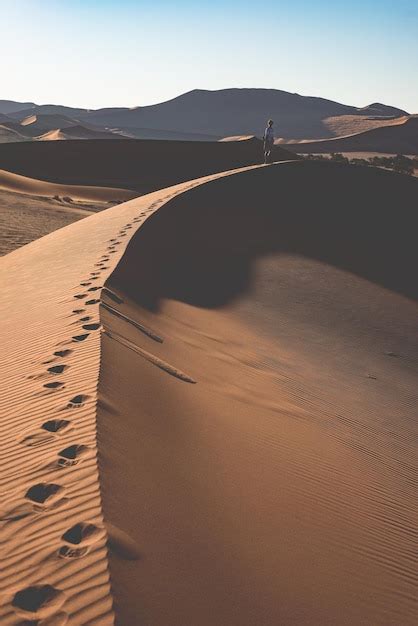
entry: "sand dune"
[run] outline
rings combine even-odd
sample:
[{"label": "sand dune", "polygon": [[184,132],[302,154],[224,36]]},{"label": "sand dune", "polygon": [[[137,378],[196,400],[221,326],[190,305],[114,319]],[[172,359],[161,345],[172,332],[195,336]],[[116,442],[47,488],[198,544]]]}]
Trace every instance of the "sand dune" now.
[{"label": "sand dune", "polygon": [[117,203],[135,197],[138,193],[124,189],[53,184],[0,170],[0,255],[4,255],[34,240],[95,212],[108,208],[110,203]]},{"label": "sand dune", "polygon": [[7,143],[11,143],[23,141],[26,141],[26,137],[18,132],[17,130],[8,127],[7,124],[0,124],[0,144]]},{"label": "sand dune", "polygon": [[119,188],[69,185],[63,185],[49,182],[24,176],[3,170],[0,170],[0,190],[12,191],[34,195],[51,197],[58,196],[66,196],[73,200],[98,201],[125,201],[138,195],[133,191]]},{"label": "sand dune", "polygon": [[254,135],[235,135],[237,136],[232,136],[224,137],[219,140],[221,142],[240,141],[254,140]]},{"label": "sand dune", "polygon": [[2,426],[1,454],[8,464],[1,477],[0,523],[2,550],[0,623],[7,625],[16,625],[39,619],[40,624],[71,624],[107,626],[114,623],[108,573],[105,540],[109,538],[112,551],[124,560],[135,554],[130,541],[122,531],[108,524],[105,531],[101,511],[96,456],[96,424],[95,419],[100,351],[100,326],[98,306],[103,283],[117,263],[131,232],[144,220],[138,214],[155,210],[170,190],[127,203],[68,226],[6,256],[1,265],[3,349],[0,370],[2,404],[0,418]]},{"label": "sand dune", "polygon": [[14,120],[9,117],[5,117],[3,121],[0,119],[1,124],[0,129],[0,143],[8,143],[14,141],[26,141],[30,140],[41,141],[53,140],[86,139],[96,139],[129,138],[116,130],[112,131],[90,125],[82,125],[76,120],[64,115],[52,114],[44,114],[38,115],[34,114],[23,118],[21,121]]},{"label": "sand dune", "polygon": [[3,565],[1,623],[7,625],[44,615],[78,624],[113,624],[112,598],[119,624],[278,626],[377,624],[384,626],[414,626],[417,576],[415,567],[417,427],[413,404],[418,352],[415,335],[417,289],[413,271],[418,261],[413,225],[418,188],[417,180],[378,170],[327,163],[295,162],[222,173],[141,197],[71,225],[8,255],[2,262],[3,354],[0,370],[4,397],[2,456],[8,463],[2,478]]},{"label": "sand dune", "polygon": [[310,141],[305,141],[294,143],[280,143],[281,147],[297,152],[304,153],[357,152],[368,152],[392,154],[399,154],[418,155],[418,116],[407,116],[398,120],[394,120],[383,126],[376,127],[363,132],[342,137],[337,137],[328,140]]},{"label": "sand dune", "polygon": [[131,242],[124,257],[105,285],[101,318],[104,328],[99,386],[98,435],[104,518],[124,530],[136,545],[137,558],[127,564],[110,553],[110,573],[119,622],[181,625],[348,624],[411,625],[415,623],[416,575],[413,556],[416,527],[415,481],[417,428],[412,400],[418,355],[414,334],[417,306],[404,295],[417,297],[413,268],[418,260],[412,229],[418,182],[386,173],[321,164],[292,163],[235,174],[192,189],[169,201],[147,220]]},{"label": "sand dune", "polygon": [[[38,137],[38,140],[43,141],[68,140],[75,139],[81,140],[94,139],[113,139],[116,137],[121,138],[120,134],[107,131],[94,130],[80,125],[74,125],[48,131],[48,132]],[[124,138],[128,140],[128,137]]]},{"label": "sand dune", "polygon": [[33,129],[37,130],[39,135],[40,133],[58,128],[66,128],[75,124],[75,120],[65,115],[51,114],[33,114],[24,118],[19,122],[21,126],[29,126]]},{"label": "sand dune", "polygon": [[[95,141],[85,140],[81,146],[79,141],[49,141],[33,144],[25,143],[23,150],[19,150],[17,144],[1,147],[0,158],[4,167],[21,172],[20,175],[0,170],[0,189],[27,194],[18,198],[5,194],[0,194],[0,222],[2,226],[2,236],[0,240],[0,253],[5,254],[16,248],[86,215],[85,211],[96,211],[107,207],[108,202],[120,202],[138,195],[189,179],[190,175],[199,176],[262,161],[262,146],[260,141],[236,142],[226,145],[190,142],[127,141],[105,140]],[[277,148],[276,159],[294,159],[295,155]],[[51,182],[41,181],[47,171]]]},{"label": "sand dune", "polygon": [[408,118],[408,116],[395,117],[363,116],[345,115],[347,116],[341,116],[331,117],[324,120],[324,125],[336,136],[340,137],[354,134],[375,128],[379,128],[385,126],[390,126],[403,124]]},{"label": "sand dune", "polygon": [[[194,178],[262,162],[263,158],[262,142],[254,138],[248,141],[216,142],[132,140],[130,141],[115,139],[107,141],[103,140],[68,141],[64,142],[56,141],[37,142],[23,145],[17,144],[0,145],[0,168],[27,176],[44,179],[46,172],[50,181],[63,184],[90,185],[120,187],[137,190],[141,193],[146,193]],[[294,153],[284,150],[277,145],[274,157],[277,161],[297,158]]]}]

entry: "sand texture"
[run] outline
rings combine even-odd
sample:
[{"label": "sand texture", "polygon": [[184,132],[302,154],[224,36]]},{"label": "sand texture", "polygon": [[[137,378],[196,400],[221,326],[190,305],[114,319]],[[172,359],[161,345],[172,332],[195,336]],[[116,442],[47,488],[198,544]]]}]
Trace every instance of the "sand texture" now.
[{"label": "sand texture", "polygon": [[400,117],[383,125],[378,124],[374,127],[353,134],[315,141],[316,140],[305,140],[292,143],[280,142],[280,146],[286,149],[306,154],[316,153],[347,152],[367,152],[412,155],[418,155],[418,115]]},{"label": "sand texture", "polygon": [[51,232],[98,211],[108,208],[114,204],[138,196],[137,192],[117,188],[71,185],[62,185],[43,181],[0,170],[0,255],[6,254]]},{"label": "sand texture", "polygon": [[90,216],[11,253],[1,260],[3,343],[0,371],[2,407],[1,455],[3,461],[0,533],[3,551],[0,622],[9,625],[28,623],[89,625],[252,626],[416,625],[417,593],[416,542],[417,532],[416,473],[417,464],[416,379],[418,362],[415,218],[418,180],[382,170],[302,160],[225,172],[158,191]]}]

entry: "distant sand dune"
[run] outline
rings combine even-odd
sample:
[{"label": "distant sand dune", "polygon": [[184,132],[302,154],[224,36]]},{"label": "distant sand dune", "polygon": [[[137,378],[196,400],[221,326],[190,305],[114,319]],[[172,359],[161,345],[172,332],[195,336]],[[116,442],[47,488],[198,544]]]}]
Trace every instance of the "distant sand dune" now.
[{"label": "distant sand dune", "polygon": [[130,199],[137,195],[134,191],[130,191],[123,189],[107,187],[103,187],[68,185],[62,185],[31,178],[3,170],[0,170],[0,190],[13,191],[35,195],[52,197],[57,195],[70,197],[74,200],[99,201],[106,201],[118,199],[122,201]]},{"label": "distant sand dune", "polygon": [[109,202],[118,203],[137,196],[137,192],[116,188],[54,184],[39,180],[0,170],[0,255],[6,254],[15,249],[68,224],[89,215],[93,212],[109,208]]},{"label": "distant sand dune", "polygon": [[392,121],[388,124],[369,129],[362,132],[334,138],[315,141],[308,140],[299,142],[291,143],[280,142],[280,147],[297,152],[310,153],[351,152],[374,152],[392,154],[418,155],[418,116],[407,116]]},{"label": "distant sand dune", "polygon": [[[58,128],[47,132],[39,137],[38,138],[39,141],[69,140],[80,139],[78,140],[97,139],[106,139],[121,138],[121,135],[112,132],[93,130],[80,125],[74,125],[72,126],[67,126],[63,128]],[[126,136],[125,139],[129,139]]]}]

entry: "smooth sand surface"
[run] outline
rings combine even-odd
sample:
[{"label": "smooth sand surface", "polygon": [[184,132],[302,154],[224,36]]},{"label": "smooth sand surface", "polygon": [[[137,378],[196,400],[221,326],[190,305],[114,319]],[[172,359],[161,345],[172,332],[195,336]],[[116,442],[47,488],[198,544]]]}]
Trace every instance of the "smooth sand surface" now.
[{"label": "smooth sand surface", "polygon": [[324,125],[336,136],[344,136],[354,134],[376,128],[399,125],[405,123],[409,116],[403,116],[391,118],[389,117],[350,115],[342,115],[340,116],[330,117],[324,120]]},{"label": "smooth sand surface", "polygon": [[110,204],[114,204],[135,197],[139,193],[123,189],[100,187],[55,184],[0,170],[0,256],[8,253],[36,239],[89,215],[94,212],[109,208]]},{"label": "smooth sand surface", "polygon": [[[416,623],[416,505],[417,427],[414,402],[418,351],[416,342],[415,217],[418,180],[378,170],[317,162],[290,162],[221,174],[150,194],[89,217],[15,251],[1,261],[3,353],[0,369],[4,397],[2,451],[8,470],[3,472],[1,525],[3,549],[1,624],[17,624],[30,615],[55,619],[45,623],[96,624],[147,625],[348,625],[411,626]],[[44,432],[50,420],[58,430]],[[107,528],[109,553],[106,549],[103,527]]]},{"label": "smooth sand surface", "polygon": [[42,141],[71,140],[78,139],[76,140],[97,139],[111,139],[117,137],[122,138],[119,134],[103,130],[95,130],[79,125],[72,125],[74,126],[53,129],[43,134],[36,139]]},{"label": "smooth sand surface", "polygon": [[221,625],[412,625],[416,623],[416,474],[417,462],[416,383],[417,365],[415,268],[417,255],[412,226],[418,190],[417,181],[382,171],[306,162],[260,168],[210,182],[174,198],[148,219],[132,240],[120,264],[111,275],[102,296],[101,318],[104,329],[99,383],[98,434],[101,483],[105,518],[126,533],[125,560],[111,552],[110,569],[116,613],[120,624]]},{"label": "smooth sand surface", "polygon": [[12,191],[34,195],[50,197],[59,196],[65,196],[69,197],[73,200],[96,201],[101,201],[105,202],[117,200],[121,202],[132,198],[138,195],[133,191],[124,189],[109,187],[99,187],[84,185],[67,185],[52,183],[39,179],[35,179],[4,170],[0,170],[0,190]]},{"label": "smooth sand surface", "polygon": [[286,149],[301,153],[359,152],[371,152],[418,155],[418,115],[401,117],[385,125],[376,127],[349,135],[320,140],[306,140],[293,143],[280,142],[280,146]]}]

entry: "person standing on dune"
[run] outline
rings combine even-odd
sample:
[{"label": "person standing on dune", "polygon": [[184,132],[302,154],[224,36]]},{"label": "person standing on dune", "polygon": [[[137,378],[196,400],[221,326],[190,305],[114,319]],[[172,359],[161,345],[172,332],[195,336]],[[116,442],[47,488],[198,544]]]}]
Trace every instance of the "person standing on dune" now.
[{"label": "person standing on dune", "polygon": [[273,120],[270,119],[266,128],[264,132],[264,160],[265,164],[272,162],[272,153],[274,145],[274,137]]}]

